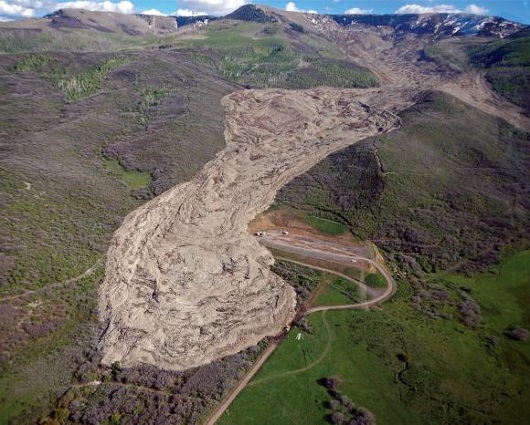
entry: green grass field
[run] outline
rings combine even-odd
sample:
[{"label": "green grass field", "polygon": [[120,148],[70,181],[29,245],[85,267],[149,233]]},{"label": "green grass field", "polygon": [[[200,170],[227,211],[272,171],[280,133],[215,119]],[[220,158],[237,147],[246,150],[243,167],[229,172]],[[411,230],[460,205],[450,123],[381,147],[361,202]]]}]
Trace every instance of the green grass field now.
[{"label": "green grass field", "polygon": [[338,222],[334,221],[313,216],[308,216],[306,220],[311,226],[320,232],[325,234],[334,235],[340,235],[346,233],[348,230],[348,226]]},{"label": "green grass field", "polygon": [[145,187],[149,186],[151,180],[149,172],[129,171],[125,170],[120,164],[117,160],[106,160],[105,164],[111,173],[125,182],[132,189],[136,188]]},{"label": "green grass field", "polygon": [[368,286],[372,287],[373,288],[383,288],[387,286],[387,283],[384,277],[378,272],[376,273],[371,273],[366,275],[365,278],[364,283]]},{"label": "green grass field", "polygon": [[[444,275],[445,279],[471,288],[471,294],[481,305],[484,318],[482,325],[474,330],[466,326],[457,319],[431,319],[410,306],[411,290],[403,281],[395,298],[376,311],[347,311],[320,313],[308,316],[315,331],[313,335],[304,334],[297,340],[298,328],[294,329],[222,418],[220,424],[284,424],[291,423],[322,424],[332,412],[327,404],[331,398],[318,382],[320,378],[336,375],[343,379],[339,389],[358,406],[364,406],[375,414],[378,424],[403,424],[526,423],[530,408],[526,401],[530,395],[529,382],[530,341],[516,342],[502,334],[506,326],[526,324],[529,316],[528,306],[530,265],[530,250],[510,256],[496,274],[479,275],[473,279]],[[459,291],[458,287],[447,286],[453,291]]]},{"label": "green grass field", "polygon": [[[484,326],[499,335],[511,326],[521,326],[530,329],[530,250],[514,254],[499,271],[473,277],[467,277],[455,275],[440,274],[439,277],[462,288],[467,288],[474,299],[480,304],[484,313]],[[530,344],[523,344],[519,347],[530,349]],[[530,355],[530,351],[526,351],[526,355]]]},{"label": "green grass field", "polygon": [[362,292],[356,284],[341,277],[329,275],[330,281],[325,290],[321,293],[316,302],[316,305],[339,305],[356,303],[365,299]]}]

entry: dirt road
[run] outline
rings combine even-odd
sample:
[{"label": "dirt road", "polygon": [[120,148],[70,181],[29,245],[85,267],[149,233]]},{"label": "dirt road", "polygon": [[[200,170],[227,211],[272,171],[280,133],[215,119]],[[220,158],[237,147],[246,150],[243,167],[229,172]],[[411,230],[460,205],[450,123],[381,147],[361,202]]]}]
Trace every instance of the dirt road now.
[{"label": "dirt road", "polygon": [[248,371],[236,386],[210,416],[204,425],[212,425],[216,423],[228,408],[243,389],[247,386],[250,381],[276,349],[278,346],[279,342],[272,342]]},{"label": "dirt road", "polygon": [[[395,281],[387,270],[377,262],[367,258],[362,259],[368,262],[375,266],[377,269],[383,276],[387,282],[387,286],[384,292],[372,299],[360,303],[340,305],[330,306],[321,306],[310,308],[305,314],[310,314],[319,311],[339,310],[367,308],[381,303],[387,300],[395,293],[396,287]],[[347,278],[344,274],[340,276]]]},{"label": "dirt road", "polygon": [[269,231],[257,239],[267,247],[274,248],[308,257],[342,263],[350,266],[357,261],[366,261],[368,250],[360,246],[346,245],[339,242],[332,242],[314,237],[291,235],[285,235],[280,231]]},{"label": "dirt road", "polygon": [[[270,231],[258,237],[261,243],[266,246],[310,258],[320,259],[344,264],[350,266],[356,262],[365,262],[375,267],[380,274],[385,278],[387,285],[384,292],[378,295],[374,298],[364,302],[352,304],[336,306],[320,306],[311,308],[307,310],[306,314],[321,311],[346,309],[355,308],[365,308],[382,302],[390,298],[395,291],[396,285],[391,275],[383,265],[367,256],[363,248],[338,242],[332,242],[322,238],[305,236],[301,237],[296,235],[286,234],[280,231]],[[353,280],[349,277],[332,270],[327,271],[337,274],[349,280]],[[313,266],[305,264],[308,268]]]},{"label": "dirt road", "polygon": [[103,264],[105,257],[103,256],[96,261],[91,267],[79,275],[61,282],[55,282],[34,290],[27,291],[17,294],[0,297],[0,303],[4,302],[8,302],[14,300],[19,299],[46,292],[55,289],[59,287],[65,287],[73,284],[78,282],[82,279],[91,275]]}]

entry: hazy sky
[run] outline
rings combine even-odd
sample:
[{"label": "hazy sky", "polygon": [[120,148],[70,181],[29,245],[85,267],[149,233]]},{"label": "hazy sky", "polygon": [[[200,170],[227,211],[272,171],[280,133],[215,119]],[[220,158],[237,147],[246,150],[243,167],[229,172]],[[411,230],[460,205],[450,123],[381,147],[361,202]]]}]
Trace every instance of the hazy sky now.
[{"label": "hazy sky", "polygon": [[[530,25],[530,0],[475,0],[468,1],[462,0],[310,0],[297,0],[293,1],[279,0],[263,0],[254,3],[267,4],[278,8],[295,11],[314,11],[320,13],[371,13],[375,14],[396,13],[462,12],[500,16]],[[105,1],[95,0],[68,1],[44,0],[0,0],[0,20],[8,20],[41,16],[61,8],[81,8],[90,10],[111,11],[126,13],[133,13],[148,12],[152,14],[189,15],[196,14],[205,14],[222,15],[230,12],[245,4],[253,1],[241,0],[110,0]]]}]

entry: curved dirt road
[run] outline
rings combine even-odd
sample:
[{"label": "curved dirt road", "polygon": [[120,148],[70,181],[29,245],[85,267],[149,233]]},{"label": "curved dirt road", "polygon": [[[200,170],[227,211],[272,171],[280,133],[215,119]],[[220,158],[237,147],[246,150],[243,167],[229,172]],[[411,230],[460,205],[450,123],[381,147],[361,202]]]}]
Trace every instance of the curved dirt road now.
[{"label": "curved dirt road", "polygon": [[[374,261],[367,259],[363,259],[368,262],[369,262],[376,267],[378,271],[382,274],[387,282],[387,286],[383,293],[370,300],[358,303],[332,306],[321,306],[313,307],[307,310],[306,314],[308,314],[320,311],[338,310],[367,308],[385,301],[392,297],[396,289],[396,284],[391,276],[381,265]],[[338,275],[349,280],[353,280],[345,275],[329,270],[327,271]]]},{"label": "curved dirt road", "polygon": [[[236,386],[208,418],[204,425],[214,425],[221,417],[240,393],[246,387],[261,368],[265,362],[273,353],[287,334],[286,333],[271,343]],[[396,288],[395,282],[390,274],[378,263],[368,258],[361,258],[365,261],[372,263],[385,278],[387,282],[387,286],[384,292],[375,298],[367,301],[353,304],[314,307],[305,311],[304,315],[308,315],[317,312],[324,312],[334,310],[357,309],[367,308],[379,304],[392,296]],[[328,339],[327,346],[319,358],[304,368],[289,372],[287,374],[301,373],[319,363],[329,350],[330,340]],[[353,279],[347,276],[328,269],[328,272],[339,275],[357,284]],[[306,267],[322,270],[322,268],[313,266],[309,264],[305,264]],[[325,326],[329,329],[327,322],[325,322]],[[269,378],[271,379],[277,376]]]}]

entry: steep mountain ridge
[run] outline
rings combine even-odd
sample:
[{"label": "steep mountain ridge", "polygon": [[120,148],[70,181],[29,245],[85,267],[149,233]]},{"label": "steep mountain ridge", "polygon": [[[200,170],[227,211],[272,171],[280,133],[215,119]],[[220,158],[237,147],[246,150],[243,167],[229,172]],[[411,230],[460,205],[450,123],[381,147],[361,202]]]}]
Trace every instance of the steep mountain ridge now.
[{"label": "steep mountain ridge", "polygon": [[54,51],[112,51],[127,48],[144,46],[176,33],[178,26],[176,18],[172,17],[141,15],[131,15],[109,12],[96,12],[77,9],[62,9],[41,18],[7,22],[2,22],[0,26],[0,52],[7,53]]},{"label": "steep mountain ridge", "polygon": [[[478,36],[504,38],[509,37],[525,29],[525,25],[498,17],[464,14],[417,14],[395,15],[333,15],[290,12],[260,5],[248,4],[223,17],[209,16],[182,17],[178,16],[158,16],[142,14],[124,14],[112,12],[89,11],[81,9],[61,9],[41,18],[0,23],[0,51],[27,51],[31,49],[25,39],[39,38],[43,34],[60,35],[61,40],[66,35],[74,36],[73,32],[86,32],[92,36],[112,38],[118,36],[135,37],[143,37],[147,35],[166,36],[178,34],[179,28],[206,24],[221,19],[269,24],[280,23],[300,31],[319,32],[333,30],[335,24],[348,30],[360,32],[370,28],[386,28],[396,35],[411,34],[429,37],[433,40],[464,36]],[[64,50],[60,42],[50,45],[45,43],[46,50]],[[112,40],[107,49],[114,47],[116,42],[123,45],[125,40]],[[12,43],[2,42],[4,38],[19,40],[11,48]]]},{"label": "steep mountain ridge", "polygon": [[273,14],[269,8],[261,6],[257,6],[253,4],[249,4],[243,6],[239,8],[233,12],[225,16],[226,19],[232,19],[236,20],[249,21],[261,23],[270,23],[279,21],[278,17]]},{"label": "steep mountain ridge", "polygon": [[324,17],[329,18],[327,22],[328,27],[331,20],[344,27],[351,27],[361,31],[363,26],[372,27],[388,27],[398,32],[405,32],[420,35],[432,35],[435,39],[456,36],[478,36],[503,38],[508,37],[524,29],[525,25],[499,17],[458,13],[407,14],[365,15],[339,14],[318,14],[283,11],[266,6],[249,4],[241,7],[223,18],[230,19],[263,23],[270,22],[294,22],[299,23],[300,18],[314,25],[318,22],[322,23]]},{"label": "steep mountain ridge", "polygon": [[456,36],[481,36],[505,38],[523,29],[524,25],[497,17],[467,14],[455,14],[442,13],[438,14],[415,14],[393,15],[328,15],[341,26],[362,29],[363,26],[379,27],[384,26],[389,27],[399,32],[407,32],[419,35],[432,35],[434,39]]}]

